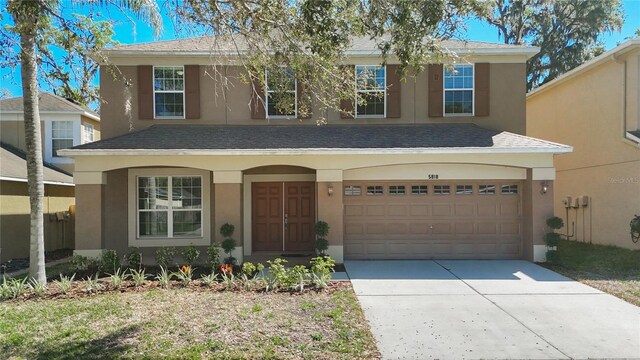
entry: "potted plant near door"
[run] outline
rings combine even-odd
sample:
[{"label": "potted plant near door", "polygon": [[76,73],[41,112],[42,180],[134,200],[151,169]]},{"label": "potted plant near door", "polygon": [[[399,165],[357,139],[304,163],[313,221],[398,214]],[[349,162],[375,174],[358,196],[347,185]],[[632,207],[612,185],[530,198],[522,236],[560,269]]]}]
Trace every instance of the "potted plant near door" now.
[{"label": "potted plant near door", "polygon": [[232,238],[233,232],[234,234],[235,228],[233,224],[226,223],[220,227],[220,233],[224,239],[221,244],[222,248],[227,255],[223,262],[230,265],[235,265],[237,260],[232,256],[232,252],[236,249],[236,241]]}]

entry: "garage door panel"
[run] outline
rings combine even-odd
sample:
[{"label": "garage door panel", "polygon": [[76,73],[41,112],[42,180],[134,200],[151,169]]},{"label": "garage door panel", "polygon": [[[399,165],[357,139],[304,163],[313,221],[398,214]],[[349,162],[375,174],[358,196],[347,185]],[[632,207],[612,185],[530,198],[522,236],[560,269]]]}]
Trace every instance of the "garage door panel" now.
[{"label": "garage door panel", "polygon": [[[345,182],[345,186],[351,185],[360,186],[364,189],[368,186],[382,186],[384,190],[383,195],[366,195],[364,191],[358,196],[344,196],[345,210],[344,235],[345,257],[353,259],[426,259],[437,258],[460,259],[502,259],[521,258],[522,225],[521,194],[501,194],[499,181],[488,182],[499,190],[494,194],[478,194],[478,185],[485,182],[462,181],[458,184],[454,182],[444,183],[428,182],[428,194],[412,195],[412,183],[402,182],[355,182]],[[452,193],[447,195],[434,195],[433,184],[451,185]],[[406,195],[388,195],[389,185],[405,185]],[[455,194],[456,185],[471,185],[473,186],[473,194]],[[523,188],[520,182],[509,182],[519,184],[519,189]]]}]

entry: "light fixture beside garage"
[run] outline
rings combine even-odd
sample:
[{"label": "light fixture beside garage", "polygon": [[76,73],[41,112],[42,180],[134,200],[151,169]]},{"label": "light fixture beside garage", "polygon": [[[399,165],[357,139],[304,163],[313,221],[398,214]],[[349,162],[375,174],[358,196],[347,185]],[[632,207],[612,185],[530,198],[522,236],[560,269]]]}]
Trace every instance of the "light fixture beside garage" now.
[{"label": "light fixture beside garage", "polygon": [[333,185],[332,183],[328,183],[327,186],[327,192],[328,196],[332,196],[333,194],[333,189],[334,191]]},{"label": "light fixture beside garage", "polygon": [[549,182],[547,181],[543,181],[541,185],[541,188],[540,192],[543,196],[544,195],[548,192],[549,186]]}]

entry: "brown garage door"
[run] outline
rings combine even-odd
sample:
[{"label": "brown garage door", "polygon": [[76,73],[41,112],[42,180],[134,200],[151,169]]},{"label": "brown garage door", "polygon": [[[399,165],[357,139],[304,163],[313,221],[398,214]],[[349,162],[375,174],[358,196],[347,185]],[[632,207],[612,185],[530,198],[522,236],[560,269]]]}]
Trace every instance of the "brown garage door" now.
[{"label": "brown garage door", "polygon": [[366,182],[344,181],[344,254],[347,259],[438,259],[508,259],[521,257],[522,231],[522,183],[518,181],[501,181],[473,182],[475,181],[399,182]]}]

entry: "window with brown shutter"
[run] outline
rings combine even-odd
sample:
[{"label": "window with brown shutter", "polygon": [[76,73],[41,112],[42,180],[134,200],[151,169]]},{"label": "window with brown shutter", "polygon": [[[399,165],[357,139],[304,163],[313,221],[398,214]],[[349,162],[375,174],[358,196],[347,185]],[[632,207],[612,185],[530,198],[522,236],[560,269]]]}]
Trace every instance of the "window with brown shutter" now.
[{"label": "window with brown shutter", "polygon": [[490,63],[476,63],[475,66],[475,116],[490,116]]},{"label": "window with brown shutter", "polygon": [[185,73],[185,96],[186,118],[189,119],[200,119],[200,74],[199,65],[185,65],[184,69]]},{"label": "window with brown shutter", "polygon": [[401,80],[400,76],[397,71],[398,71],[399,65],[387,65],[386,73],[387,91],[387,101],[386,118],[401,118]]},{"label": "window with brown shutter", "polygon": [[428,69],[428,105],[429,111],[428,113],[430,117],[443,117],[443,82],[442,78],[443,74],[443,64],[429,64]]},{"label": "window with brown shutter", "polygon": [[138,119],[153,119],[153,66],[149,65],[141,65],[137,67],[137,84],[138,90],[137,94],[138,98]]}]

